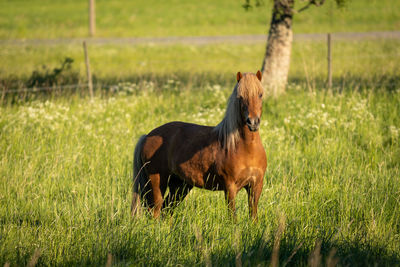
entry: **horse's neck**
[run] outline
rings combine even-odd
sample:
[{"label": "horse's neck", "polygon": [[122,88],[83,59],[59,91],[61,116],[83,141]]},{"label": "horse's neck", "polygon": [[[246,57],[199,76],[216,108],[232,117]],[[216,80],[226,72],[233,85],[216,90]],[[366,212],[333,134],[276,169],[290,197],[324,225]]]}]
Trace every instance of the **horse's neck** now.
[{"label": "horse's neck", "polygon": [[245,125],[240,128],[240,132],[241,140],[245,145],[249,145],[259,142],[260,138],[259,131],[257,131],[253,132],[248,129],[247,125]]}]

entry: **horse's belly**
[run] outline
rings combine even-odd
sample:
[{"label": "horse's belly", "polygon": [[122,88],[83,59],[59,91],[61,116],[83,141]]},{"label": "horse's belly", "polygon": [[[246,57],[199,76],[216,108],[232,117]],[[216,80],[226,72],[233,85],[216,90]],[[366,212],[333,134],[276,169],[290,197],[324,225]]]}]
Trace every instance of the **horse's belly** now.
[{"label": "horse's belly", "polygon": [[189,184],[196,187],[215,191],[216,190],[224,190],[225,184],[221,176],[211,171],[206,171],[201,168],[185,168],[185,166],[182,166],[177,173],[180,178]]},{"label": "horse's belly", "polygon": [[198,184],[195,186],[197,187],[215,191],[220,190],[224,190],[225,186],[225,184],[221,176],[215,174],[209,173],[200,178]]},{"label": "horse's belly", "polygon": [[224,184],[221,176],[217,174],[215,167],[216,163],[216,150],[217,144],[208,140],[204,140],[200,143],[208,144],[206,146],[195,143],[185,143],[177,152],[176,150],[170,161],[170,167],[171,171],[179,176],[184,181],[196,187],[212,190],[224,190]]}]

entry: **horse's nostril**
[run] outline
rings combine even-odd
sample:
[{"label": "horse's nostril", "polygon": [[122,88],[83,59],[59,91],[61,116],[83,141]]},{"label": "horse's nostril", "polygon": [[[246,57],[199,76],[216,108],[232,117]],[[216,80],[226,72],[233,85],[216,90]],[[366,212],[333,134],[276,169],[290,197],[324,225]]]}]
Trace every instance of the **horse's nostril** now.
[{"label": "horse's nostril", "polygon": [[257,117],[256,122],[258,125],[260,122],[260,117]]},{"label": "horse's nostril", "polygon": [[250,118],[247,118],[246,121],[247,124],[251,125],[252,124]]}]

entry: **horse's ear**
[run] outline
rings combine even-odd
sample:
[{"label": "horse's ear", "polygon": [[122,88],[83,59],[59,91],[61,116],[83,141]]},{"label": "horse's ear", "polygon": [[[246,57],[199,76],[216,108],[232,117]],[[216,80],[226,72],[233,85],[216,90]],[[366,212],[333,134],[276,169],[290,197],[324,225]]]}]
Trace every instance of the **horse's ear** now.
[{"label": "horse's ear", "polygon": [[238,72],[237,75],[237,82],[239,82],[243,76],[241,72]]},{"label": "horse's ear", "polygon": [[259,69],[256,74],[256,75],[260,82],[262,79],[262,74]]}]

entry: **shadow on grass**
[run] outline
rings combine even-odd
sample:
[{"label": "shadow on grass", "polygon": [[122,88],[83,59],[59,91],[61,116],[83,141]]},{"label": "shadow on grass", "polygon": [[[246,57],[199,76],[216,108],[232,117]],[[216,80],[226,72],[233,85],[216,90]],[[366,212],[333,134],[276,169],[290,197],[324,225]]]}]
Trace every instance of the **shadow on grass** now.
[{"label": "shadow on grass", "polygon": [[[91,250],[86,256],[74,258],[66,258],[56,265],[65,266],[103,266],[111,259],[113,265],[134,266],[164,266],[168,265],[197,266],[207,265],[222,266],[334,266],[398,266],[400,262],[400,257],[382,246],[371,246],[356,242],[340,242],[325,240],[315,240],[315,245],[311,246],[304,245],[309,241],[292,238],[287,233],[278,244],[272,240],[266,241],[261,234],[249,244],[243,243],[243,249],[237,251],[234,247],[230,249],[224,248],[216,249],[211,253],[207,255],[207,248],[197,245],[195,235],[187,235],[191,242],[196,243],[190,249],[197,249],[192,258],[180,262],[178,255],[167,254],[175,244],[171,243],[169,248],[161,247],[156,243],[152,243],[150,248],[139,246],[136,242],[141,241],[146,233],[132,232],[127,236],[111,237],[109,255],[94,243]],[[17,256],[17,265],[26,265],[33,256],[25,253]],[[51,265],[52,259],[39,257],[37,265]],[[274,254],[277,255],[276,264],[272,264]]]},{"label": "shadow on grass", "polygon": [[[143,84],[150,85],[152,90],[165,90],[168,83],[174,82],[177,90],[198,89],[202,89],[209,85],[217,85],[233,87],[235,83],[235,74],[222,72],[221,73],[207,72],[172,72],[168,73],[147,73],[127,76],[120,79],[109,77],[100,77],[93,74],[93,81],[96,95],[107,96],[114,93],[113,88],[120,83],[124,83],[135,84],[139,90],[143,90]],[[72,95],[84,96],[88,96],[87,85],[84,78],[78,77],[76,73],[67,71],[62,75],[58,75],[55,79],[53,75],[46,75],[53,77],[51,81],[43,81],[39,84],[36,82],[32,84],[32,76],[22,79],[12,76],[3,78],[0,82],[0,88],[1,102],[16,103],[24,102],[32,100],[45,99],[56,97],[68,97]],[[359,91],[384,90],[390,92],[398,89],[400,85],[400,75],[398,74],[367,76],[363,77],[350,74],[347,74],[333,79],[332,91]],[[316,78],[309,80],[304,77],[292,77],[289,77],[289,90],[294,85],[301,89],[310,91],[327,89],[327,84],[325,78]],[[46,87],[40,87],[40,85],[49,85]],[[65,89],[65,85],[70,86]]]},{"label": "shadow on grass", "polygon": [[[334,266],[338,265],[345,266],[398,266],[400,262],[400,254],[392,251],[387,247],[380,245],[373,245],[362,237],[358,239],[349,241],[343,239],[337,240],[339,232],[335,234],[322,231],[318,237],[304,240],[290,233],[292,229],[286,227],[285,218],[281,217],[278,228],[269,232],[263,231],[264,227],[253,229],[257,232],[257,237],[246,243],[245,233],[240,242],[240,234],[234,239],[233,244],[226,243],[220,247],[218,242],[230,242],[223,238],[209,240],[209,236],[200,230],[198,232],[193,228],[194,232],[189,232],[184,242],[193,243],[187,248],[194,250],[193,257],[185,256],[186,260],[180,261],[178,255],[168,254],[168,251],[174,251],[174,241],[170,243],[168,248],[150,249],[151,251],[136,246],[135,242],[142,240],[145,233],[135,232],[126,239],[113,242],[111,253],[113,262],[120,265],[147,265],[158,266],[175,265],[192,266],[196,265],[217,266]],[[235,227],[245,227],[245,225],[227,223],[227,228],[232,227],[232,234],[238,233]],[[90,262],[90,264],[101,264],[102,262]],[[194,222],[187,221],[190,225],[195,226]],[[236,241],[242,243],[242,246],[237,246]],[[105,264],[107,254],[103,256]],[[259,220],[258,224],[263,223]],[[214,247],[219,249],[210,249]],[[247,224],[244,220],[242,223]],[[180,236],[176,241],[180,240]]]},{"label": "shadow on grass", "polygon": [[[389,254],[385,248],[381,247],[363,247],[362,245],[353,243],[345,244],[338,244],[327,242],[322,242],[311,249],[307,249],[300,246],[303,242],[286,241],[282,240],[279,251],[279,265],[284,266],[301,266],[305,265],[320,266],[327,266],[329,262],[332,263],[336,262],[345,266],[368,266],[372,265],[385,266],[393,266],[400,263],[400,258]],[[271,264],[273,252],[273,247],[269,246],[259,251],[260,246],[258,244],[248,248],[247,251],[241,254],[241,261],[244,266],[256,266],[257,264],[266,265]],[[235,255],[221,259],[216,254],[211,257],[220,263],[230,262],[228,263],[233,266],[237,260]]]},{"label": "shadow on grass", "polygon": [[[175,90],[195,90],[202,89],[209,85],[228,85],[233,87],[235,83],[235,74],[229,73],[200,73],[181,72],[177,73],[160,74],[152,73],[148,73],[128,76],[121,79],[93,76],[93,84],[95,95],[103,97],[107,97],[116,93],[114,89],[121,84],[127,84],[136,88],[135,90],[128,90],[129,94],[140,92],[144,90],[159,91],[164,91],[170,89]],[[72,73],[70,78],[66,72],[60,79],[53,79],[49,82],[45,79],[47,83],[41,81],[41,83],[32,83],[32,78],[19,79],[13,75],[0,80],[0,103],[18,104],[36,100],[46,100],[61,97],[69,97],[74,96],[85,97],[89,96],[86,80],[85,78],[77,78],[76,73]],[[41,76],[53,76],[46,73]],[[170,88],[172,82],[174,87]]]},{"label": "shadow on grass", "polygon": [[[354,75],[350,73],[347,73],[342,76],[338,77],[334,77],[332,83],[332,91],[341,93],[347,91],[353,91],[364,92],[374,90],[384,90],[388,92],[394,91],[400,88],[400,74],[387,75],[364,76],[360,76]],[[291,76],[293,77],[289,77],[289,88],[290,84],[299,85],[304,89],[310,91],[319,90],[323,90],[328,89],[328,85],[325,78],[318,77],[312,80],[308,80],[304,77],[295,77]]]},{"label": "shadow on grass", "polygon": [[[308,249],[298,246],[303,243],[295,240],[291,241],[282,240],[279,249],[279,260],[278,265],[283,266],[335,266],[338,264],[344,266],[396,266],[400,263],[400,259],[398,256],[391,254],[383,247],[365,247],[362,245],[354,243],[341,244],[326,242],[316,243],[316,247]],[[210,263],[217,266],[253,266],[270,266],[273,253],[273,244],[264,245],[261,239],[257,243],[249,246],[245,246],[245,250],[238,253],[230,253],[225,251],[215,252],[213,254],[204,256],[202,260],[204,264]],[[172,263],[169,258],[160,259],[160,257],[152,258],[150,254],[146,254],[142,251],[137,251],[132,244],[121,244],[110,251],[114,263],[120,265],[141,265],[164,266],[175,262],[172,259]],[[104,255],[104,262],[93,262],[89,259],[82,262],[72,262],[66,263],[66,265],[87,264],[87,265],[98,264],[105,264],[108,255]],[[184,262],[175,263],[185,266],[198,265],[199,259],[195,258]]]}]

